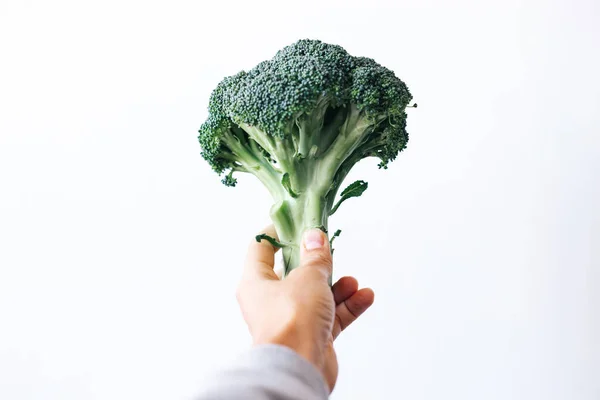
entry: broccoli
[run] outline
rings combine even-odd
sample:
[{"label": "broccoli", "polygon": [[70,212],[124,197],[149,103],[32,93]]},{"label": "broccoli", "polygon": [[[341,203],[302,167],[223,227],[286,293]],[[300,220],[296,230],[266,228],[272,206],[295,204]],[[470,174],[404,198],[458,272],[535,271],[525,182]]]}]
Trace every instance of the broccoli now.
[{"label": "broccoli", "polygon": [[327,233],[328,219],[346,199],[359,196],[366,190],[367,182],[356,181],[343,190],[337,203],[336,196],[347,174],[359,160],[369,157],[380,158],[379,167],[385,169],[407,145],[406,112],[412,97],[406,85],[391,71],[368,58],[351,56],[342,47],[315,40],[301,40],[282,49],[270,60],[262,62],[248,72],[242,71],[221,81],[210,97],[207,120],[200,127],[198,137],[204,158],[223,179],[225,186],[236,186],[235,173],[242,172],[253,174],[267,187],[275,202],[269,211],[280,241],[263,234],[257,236],[256,240],[266,240],[283,250],[284,276],[298,266],[300,237],[307,228],[320,228]]}]

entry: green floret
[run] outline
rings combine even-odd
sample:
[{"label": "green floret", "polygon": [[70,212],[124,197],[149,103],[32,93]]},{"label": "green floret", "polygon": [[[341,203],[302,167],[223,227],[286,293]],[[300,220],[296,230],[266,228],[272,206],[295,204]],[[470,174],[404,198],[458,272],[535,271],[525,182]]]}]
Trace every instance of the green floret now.
[{"label": "green floret", "polygon": [[376,157],[380,159],[380,168],[386,168],[406,146],[408,139],[406,128],[406,110],[412,98],[407,86],[391,71],[368,58],[351,56],[342,47],[315,40],[301,40],[277,52],[273,59],[261,63],[251,70],[224,79],[212,93],[209,104],[209,116],[198,132],[203,157],[217,173],[224,175],[223,184],[234,187],[237,181],[233,173],[244,172],[254,174],[267,187],[274,199],[271,215],[283,247],[285,275],[298,266],[301,235],[306,229],[317,227],[327,231],[329,217],[346,198],[361,196],[368,185],[358,180],[342,193],[342,199],[334,206],[335,199],[342,183],[353,166],[363,158]]}]

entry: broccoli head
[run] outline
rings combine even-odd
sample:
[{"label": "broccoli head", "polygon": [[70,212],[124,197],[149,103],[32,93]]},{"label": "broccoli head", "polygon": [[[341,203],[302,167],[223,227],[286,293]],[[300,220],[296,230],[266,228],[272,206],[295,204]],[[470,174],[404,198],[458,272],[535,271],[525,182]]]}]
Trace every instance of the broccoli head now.
[{"label": "broccoli head", "polygon": [[[363,158],[376,157],[380,159],[379,168],[386,168],[406,146],[408,139],[406,128],[406,110],[412,98],[407,86],[390,70],[368,58],[351,56],[342,47],[315,40],[301,40],[282,49],[270,60],[262,62],[252,69],[226,78],[217,86],[210,97],[208,118],[199,128],[199,139],[203,157],[222,178],[225,186],[235,186],[237,172],[254,174],[270,192],[275,202],[270,213],[280,240],[269,239],[283,249],[285,275],[298,266],[300,237],[306,229],[318,227],[327,232],[328,218],[344,200],[361,195],[368,185],[359,180],[343,190],[337,203],[336,197],[342,183],[353,166]],[[257,240],[266,239],[265,235],[258,235]]]}]

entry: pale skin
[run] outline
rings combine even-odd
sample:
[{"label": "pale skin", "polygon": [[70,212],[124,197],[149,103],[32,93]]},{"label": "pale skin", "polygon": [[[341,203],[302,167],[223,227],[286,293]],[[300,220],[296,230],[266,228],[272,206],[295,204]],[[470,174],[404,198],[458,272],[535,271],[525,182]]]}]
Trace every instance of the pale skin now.
[{"label": "pale skin", "polygon": [[[242,278],[237,291],[237,298],[244,318],[247,324],[255,345],[268,344],[276,344],[289,347],[311,363],[321,372],[330,390],[334,388],[338,373],[338,365],[333,343],[340,333],[352,323],[374,303],[374,292],[368,288],[358,289],[358,281],[352,277],[342,277],[331,288],[328,283],[328,278],[332,272],[332,259],[328,240],[322,231],[316,229],[305,232],[301,245],[300,258],[300,266],[292,272],[282,281],[274,271],[274,259],[277,249],[264,240],[259,243],[254,241],[249,247]],[[272,226],[261,232],[276,238],[276,232]]]}]

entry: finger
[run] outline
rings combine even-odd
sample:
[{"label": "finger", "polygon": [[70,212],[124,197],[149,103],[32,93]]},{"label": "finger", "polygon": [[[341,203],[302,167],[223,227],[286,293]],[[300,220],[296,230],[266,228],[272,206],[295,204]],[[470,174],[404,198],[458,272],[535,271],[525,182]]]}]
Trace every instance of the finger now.
[{"label": "finger", "polygon": [[325,278],[329,278],[332,272],[332,259],[328,240],[326,235],[322,230],[314,228],[306,231],[303,236],[300,252],[300,268],[308,268],[323,272],[322,273]]},{"label": "finger", "polygon": [[354,277],[346,276],[341,278],[332,286],[332,290],[334,297],[336,306],[337,305],[349,298],[358,291],[358,282]]},{"label": "finger", "polygon": [[374,301],[374,292],[369,288],[364,288],[359,290],[350,297],[336,306],[336,316],[332,333],[334,338],[334,339],[372,305]]},{"label": "finger", "polygon": [[[274,256],[278,249],[272,245],[266,240],[262,240],[258,242],[253,238],[249,246],[245,263],[245,273],[251,276],[272,279],[278,279],[277,276],[273,270],[275,261]],[[264,233],[276,239],[277,239],[277,234],[273,226],[271,225],[261,231],[260,233]]]}]

